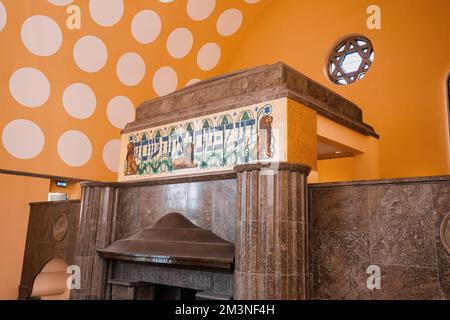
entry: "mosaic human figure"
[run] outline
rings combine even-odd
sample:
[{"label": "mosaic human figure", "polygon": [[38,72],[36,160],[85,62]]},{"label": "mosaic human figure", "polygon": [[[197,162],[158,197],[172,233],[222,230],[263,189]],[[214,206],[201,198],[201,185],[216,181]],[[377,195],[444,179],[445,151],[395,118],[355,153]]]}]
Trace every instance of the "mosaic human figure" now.
[{"label": "mosaic human figure", "polygon": [[270,158],[272,157],[271,145],[272,143],[272,130],[273,116],[266,115],[261,118],[259,124],[259,128],[256,143],[254,151],[254,159],[261,159],[265,157]]},{"label": "mosaic human figure", "polygon": [[126,166],[125,167],[125,175],[136,175],[137,173],[137,165],[134,153],[134,144],[133,142],[129,142],[127,146]]}]

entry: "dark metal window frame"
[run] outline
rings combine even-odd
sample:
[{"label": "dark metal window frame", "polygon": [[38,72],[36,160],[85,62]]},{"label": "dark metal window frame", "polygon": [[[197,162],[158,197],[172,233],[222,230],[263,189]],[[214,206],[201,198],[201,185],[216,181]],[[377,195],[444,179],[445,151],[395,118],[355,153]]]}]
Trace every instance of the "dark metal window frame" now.
[{"label": "dark metal window frame", "polygon": [[[368,38],[361,36],[352,36],[339,43],[333,50],[328,60],[327,72],[331,81],[339,85],[344,85],[352,83],[358,80],[365,75],[372,65],[372,61],[370,58],[373,52],[373,47],[371,42]],[[354,72],[347,73],[341,66],[344,57],[349,54],[358,52],[362,59],[359,69]],[[365,45],[360,45],[357,41],[363,41]],[[347,83],[338,82],[342,80]],[[343,50],[339,51],[343,46]]]}]

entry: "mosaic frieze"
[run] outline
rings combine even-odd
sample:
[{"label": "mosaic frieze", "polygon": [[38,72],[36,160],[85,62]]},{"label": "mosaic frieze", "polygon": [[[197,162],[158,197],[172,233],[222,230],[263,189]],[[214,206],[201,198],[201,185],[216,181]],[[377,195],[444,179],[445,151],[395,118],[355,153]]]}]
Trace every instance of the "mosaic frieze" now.
[{"label": "mosaic frieze", "polygon": [[120,180],[128,180],[181,173],[221,170],[232,168],[235,164],[242,164],[260,160],[274,160],[277,144],[276,126],[277,114],[272,102],[263,104],[231,111],[188,120],[165,126],[129,133],[122,136],[122,151]]}]

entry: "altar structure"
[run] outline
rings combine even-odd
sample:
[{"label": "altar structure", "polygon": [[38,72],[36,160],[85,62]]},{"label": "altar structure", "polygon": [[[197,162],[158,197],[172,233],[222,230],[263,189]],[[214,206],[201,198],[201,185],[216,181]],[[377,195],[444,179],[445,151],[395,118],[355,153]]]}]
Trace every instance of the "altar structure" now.
[{"label": "altar structure", "polygon": [[[138,107],[135,122],[128,124],[122,133],[118,182],[83,182],[78,228],[71,261],[81,268],[81,288],[71,292],[71,299],[344,299],[411,298],[441,299],[450,297],[449,253],[446,246],[449,229],[445,200],[450,198],[450,177],[423,179],[354,182],[335,184],[310,184],[307,177],[317,172],[317,158],[331,156],[325,152],[337,146],[349,156],[354,156],[356,169],[367,179],[379,179],[378,156],[378,136],[374,129],[363,121],[362,111],[356,105],[282,63],[241,71],[203,81],[160,98],[145,102]],[[378,292],[367,287],[367,268],[372,265],[380,266],[387,288]],[[398,217],[407,209],[411,214],[407,221]],[[24,288],[32,287],[27,276]],[[398,233],[402,236],[401,243],[394,238]]]},{"label": "altar structure", "polygon": [[[317,167],[317,116],[321,115],[375,141],[378,137],[374,130],[362,121],[362,113],[358,107],[283,64],[279,64],[238,72],[202,82],[161,98],[143,103],[137,110],[136,121],[127,125],[122,135],[119,179],[120,183],[112,185],[85,184],[83,194],[87,206],[82,217],[84,226],[99,219],[88,215],[99,215],[98,201],[91,200],[91,192],[99,192],[101,199],[107,191],[109,201],[103,204],[105,219],[113,224],[108,231],[107,225],[95,225],[102,245],[99,258],[94,251],[75,258],[93,274],[101,272],[96,278],[98,289],[107,290],[109,278],[129,279],[136,268],[142,270],[141,278],[132,281],[155,283],[148,275],[169,274],[168,266],[178,265],[179,257],[160,248],[152,254],[143,246],[143,241],[165,241],[169,247],[167,239],[129,236],[144,226],[153,224],[162,216],[173,211],[182,213],[204,228],[209,229],[224,239],[234,243],[233,254],[229,262],[234,263],[234,272],[230,274],[208,270],[197,274],[193,271],[183,275],[178,271],[178,285],[167,280],[158,284],[186,288],[184,281],[199,277],[192,289],[228,296],[238,299],[307,299],[309,278],[307,196],[307,175]],[[157,272],[150,267],[137,266],[129,263],[147,261],[163,264],[163,270]],[[130,222],[130,230],[124,230],[116,237],[114,227],[120,218],[122,228]],[[201,245],[190,239],[185,252],[200,251]],[[191,259],[190,265],[200,267],[207,256]],[[117,245],[118,240],[125,237],[129,246]],[[97,291],[92,297],[102,298],[106,291]],[[119,285],[112,281],[112,296]],[[142,215],[138,218],[129,215],[136,211]],[[116,201],[123,205],[115,208]],[[115,254],[104,255],[112,250]],[[113,195],[119,193],[117,201]],[[104,234],[99,228],[106,228]]]}]

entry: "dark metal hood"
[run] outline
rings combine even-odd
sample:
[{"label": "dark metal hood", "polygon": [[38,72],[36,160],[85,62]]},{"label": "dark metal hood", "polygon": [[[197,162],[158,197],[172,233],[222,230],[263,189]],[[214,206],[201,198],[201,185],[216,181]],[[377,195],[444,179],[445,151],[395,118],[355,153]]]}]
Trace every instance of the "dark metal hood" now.
[{"label": "dark metal hood", "polygon": [[98,250],[101,257],[108,259],[130,261],[136,262],[158,264],[165,264],[191,267],[232,269],[234,258],[234,244],[221,238],[210,231],[201,228],[195,225],[182,215],[178,213],[170,213],[163,217],[151,227],[144,229],[137,233],[127,238],[115,242],[106,248]]}]

